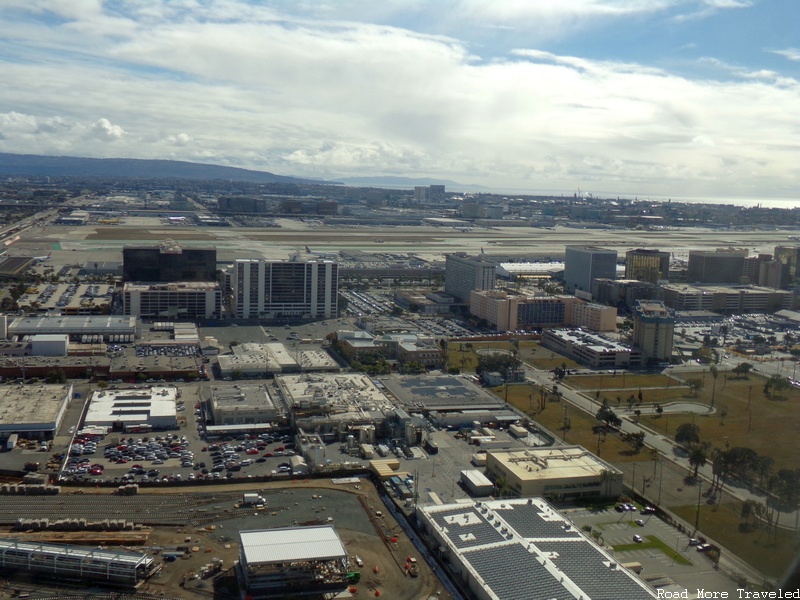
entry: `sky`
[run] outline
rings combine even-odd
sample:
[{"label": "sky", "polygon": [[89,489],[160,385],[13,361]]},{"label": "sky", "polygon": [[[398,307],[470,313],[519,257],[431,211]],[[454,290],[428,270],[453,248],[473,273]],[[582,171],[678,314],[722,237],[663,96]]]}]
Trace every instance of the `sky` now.
[{"label": "sky", "polygon": [[0,5],[0,152],[95,157],[172,159],[225,165],[321,179],[388,176],[443,179],[500,189],[639,196],[800,199],[800,0],[295,0],[1,0]]}]

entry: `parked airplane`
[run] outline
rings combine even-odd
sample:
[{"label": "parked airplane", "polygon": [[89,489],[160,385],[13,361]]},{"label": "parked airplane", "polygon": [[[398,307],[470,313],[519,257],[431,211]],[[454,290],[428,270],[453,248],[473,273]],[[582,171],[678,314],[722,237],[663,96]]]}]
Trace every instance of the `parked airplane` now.
[{"label": "parked airplane", "polygon": [[51,258],[52,252],[49,252],[47,256],[42,256],[34,257],[35,262],[43,262],[48,260]]},{"label": "parked airplane", "polygon": [[309,247],[306,244],[305,249],[307,254],[318,256],[322,258],[338,258],[340,253],[336,252],[321,252],[311,251]]}]

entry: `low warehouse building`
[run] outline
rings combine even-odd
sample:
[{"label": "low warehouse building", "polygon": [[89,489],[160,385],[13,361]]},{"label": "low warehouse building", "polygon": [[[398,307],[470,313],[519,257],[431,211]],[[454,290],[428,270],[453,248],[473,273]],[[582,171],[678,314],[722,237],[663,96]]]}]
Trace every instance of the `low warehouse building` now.
[{"label": "low warehouse building", "polygon": [[7,437],[15,433],[27,438],[52,438],[60,425],[73,392],[73,385],[43,384],[17,385],[0,387],[0,437]]},{"label": "low warehouse building", "polygon": [[494,491],[494,485],[480,470],[463,470],[461,473],[461,482],[467,489],[472,496],[482,497],[491,495]]},{"label": "low warehouse building", "polygon": [[69,336],[65,334],[44,334],[42,335],[35,335],[31,337],[31,355],[36,356],[55,356],[64,357],[68,355],[69,341]]},{"label": "low warehouse building", "polygon": [[213,425],[244,425],[265,424],[274,422],[284,415],[270,394],[266,385],[260,384],[237,383],[232,385],[217,385],[212,388],[211,407],[211,420]]},{"label": "low warehouse building", "polygon": [[614,557],[591,540],[541,498],[522,498],[477,502],[470,504],[458,503],[443,505],[417,506],[417,515],[429,545],[437,549],[453,575],[460,578],[463,586],[469,589],[471,597],[481,600],[497,599],[516,600],[563,598],[644,600],[657,597],[655,591],[618,563]]},{"label": "low warehouse building", "polygon": [[245,531],[240,531],[240,559],[238,576],[246,594],[255,597],[284,597],[290,591],[294,595],[318,594],[343,591],[347,585],[348,563],[348,553],[337,533],[332,526],[311,526]]},{"label": "low warehouse building", "polygon": [[84,422],[84,427],[105,427],[120,431],[131,431],[143,429],[162,430],[177,428],[177,389],[172,386],[158,386],[153,388],[139,389],[106,390],[94,392],[91,399]]},{"label": "low warehouse building", "polygon": [[92,342],[108,341],[117,342],[131,342],[141,336],[141,322],[134,316],[24,316],[14,319],[8,327],[8,337],[12,338],[38,334],[67,334],[73,341]]}]

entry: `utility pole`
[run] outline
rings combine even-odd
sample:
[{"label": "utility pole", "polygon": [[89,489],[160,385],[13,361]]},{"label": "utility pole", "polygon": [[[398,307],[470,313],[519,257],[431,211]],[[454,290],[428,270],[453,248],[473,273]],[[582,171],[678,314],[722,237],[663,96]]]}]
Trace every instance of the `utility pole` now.
[{"label": "utility pole", "polygon": [[699,531],[700,508],[701,498],[702,483],[702,479],[698,479],[698,495],[696,515],[695,526],[695,531]]}]

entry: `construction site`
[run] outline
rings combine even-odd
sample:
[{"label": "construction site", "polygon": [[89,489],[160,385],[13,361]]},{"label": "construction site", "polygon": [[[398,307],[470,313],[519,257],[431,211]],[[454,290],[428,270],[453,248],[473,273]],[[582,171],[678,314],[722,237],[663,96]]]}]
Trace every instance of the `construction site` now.
[{"label": "construction site", "polygon": [[[412,600],[440,593],[441,599],[450,597],[425,562],[417,563],[417,550],[380,498],[372,483],[363,477],[340,480],[292,480],[274,484],[236,485],[204,487],[202,491],[167,493],[164,489],[100,488],[64,488],[57,494],[39,495],[5,494],[0,503],[0,541],[4,554],[0,568],[11,575],[0,590],[0,598],[28,594],[63,598],[86,597],[86,585],[114,591],[116,598],[216,598],[241,598],[246,580],[237,566],[241,564],[243,533],[250,531],[299,530],[294,539],[325,529],[328,537],[341,543],[335,556],[319,556],[318,544],[295,544],[298,557],[266,557],[269,566],[258,570],[262,573],[277,573],[279,581],[305,563],[319,565],[309,571],[303,598],[324,598],[336,593],[378,595],[389,592],[391,597]],[[272,583],[250,590],[253,597],[300,597],[300,588]]]}]

